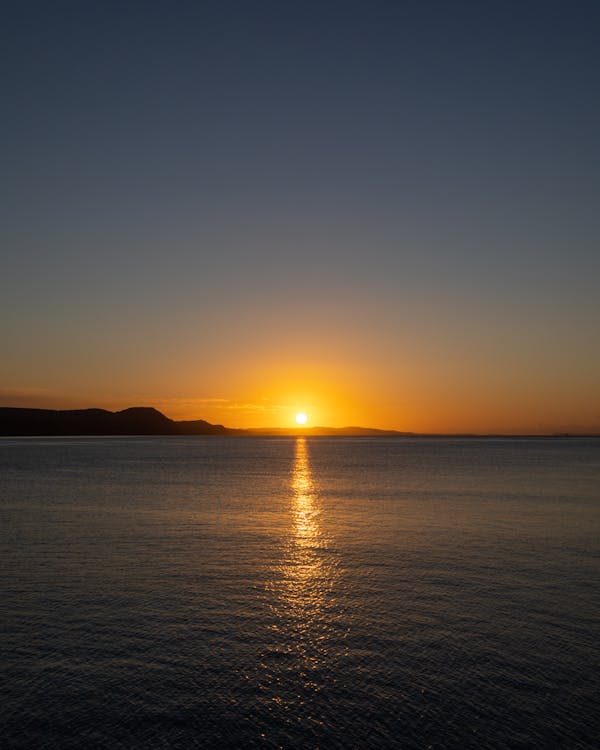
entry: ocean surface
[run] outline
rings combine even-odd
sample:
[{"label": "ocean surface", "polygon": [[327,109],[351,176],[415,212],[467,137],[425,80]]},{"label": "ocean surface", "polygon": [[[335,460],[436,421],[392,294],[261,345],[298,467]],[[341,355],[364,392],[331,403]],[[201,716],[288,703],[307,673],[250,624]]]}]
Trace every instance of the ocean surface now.
[{"label": "ocean surface", "polygon": [[2,611],[0,744],[5,748],[407,748],[599,748],[600,732],[600,439],[260,438],[146,437],[138,438],[0,438],[0,482]]}]

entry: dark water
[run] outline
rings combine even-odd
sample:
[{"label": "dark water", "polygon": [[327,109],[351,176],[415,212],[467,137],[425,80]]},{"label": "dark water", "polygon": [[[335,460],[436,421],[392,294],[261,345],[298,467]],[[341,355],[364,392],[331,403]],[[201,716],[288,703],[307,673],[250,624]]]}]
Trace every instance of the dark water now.
[{"label": "dark water", "polygon": [[11,748],[598,748],[600,676],[600,439],[242,439],[181,438],[0,439],[0,470],[3,606],[1,743]]}]

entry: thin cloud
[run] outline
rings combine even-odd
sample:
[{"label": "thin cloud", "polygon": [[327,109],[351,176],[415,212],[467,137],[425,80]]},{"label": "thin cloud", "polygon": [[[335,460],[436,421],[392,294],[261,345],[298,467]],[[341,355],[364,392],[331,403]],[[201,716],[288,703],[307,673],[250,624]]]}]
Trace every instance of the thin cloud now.
[{"label": "thin cloud", "polygon": [[50,395],[50,393],[47,389],[32,387],[0,387],[0,398],[9,398],[14,397],[14,398],[42,396]]},{"label": "thin cloud", "polygon": [[274,404],[273,405],[269,404],[269,405],[253,403],[243,403],[233,402],[222,408],[229,410],[233,410],[253,412],[268,412],[277,411],[288,408],[286,406]]},{"label": "thin cloud", "polygon": [[25,386],[2,386],[0,389],[0,406],[6,407],[27,408],[60,409],[86,408],[87,404],[82,404],[81,399],[65,396],[44,388]]}]

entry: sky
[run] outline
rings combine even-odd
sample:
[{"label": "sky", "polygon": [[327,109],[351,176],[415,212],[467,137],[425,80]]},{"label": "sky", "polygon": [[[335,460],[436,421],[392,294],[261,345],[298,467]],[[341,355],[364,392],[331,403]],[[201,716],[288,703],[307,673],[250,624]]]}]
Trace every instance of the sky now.
[{"label": "sky", "polygon": [[59,408],[154,406],[176,420],[201,418],[235,427],[292,425],[296,411],[306,412],[312,425],[358,425],[426,432],[600,432],[600,138],[600,2],[542,2],[352,2],[60,2],[4,3],[0,33],[3,114],[0,123],[3,195],[0,205],[0,405]]}]

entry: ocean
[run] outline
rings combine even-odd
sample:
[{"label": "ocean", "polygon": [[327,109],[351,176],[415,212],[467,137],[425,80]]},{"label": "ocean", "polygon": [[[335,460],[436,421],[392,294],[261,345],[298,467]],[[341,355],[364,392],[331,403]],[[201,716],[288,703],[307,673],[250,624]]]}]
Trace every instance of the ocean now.
[{"label": "ocean", "polygon": [[291,748],[598,748],[600,733],[600,438],[253,438],[185,437],[93,438],[0,438],[0,482],[2,610],[2,682],[1,743],[5,748]]}]

